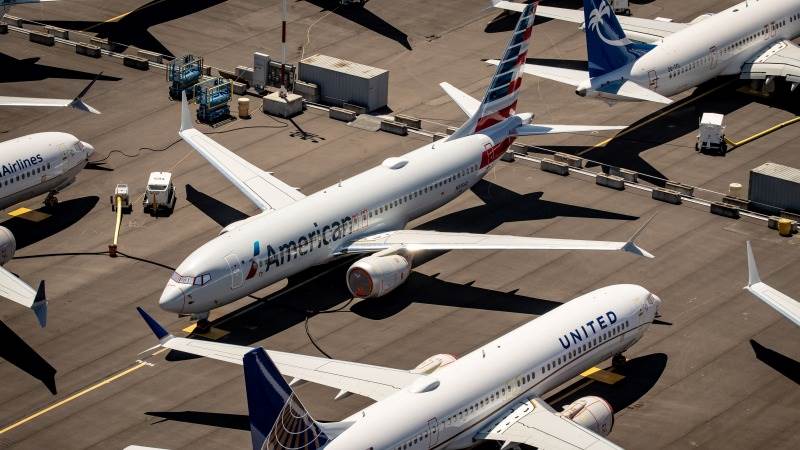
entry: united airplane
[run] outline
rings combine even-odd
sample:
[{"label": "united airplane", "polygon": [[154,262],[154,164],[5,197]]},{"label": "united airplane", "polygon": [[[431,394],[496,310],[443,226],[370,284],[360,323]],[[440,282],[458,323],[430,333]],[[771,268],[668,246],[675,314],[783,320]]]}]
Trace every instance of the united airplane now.
[{"label": "united airplane", "polygon": [[[233,363],[243,364],[253,450],[297,449],[366,450],[464,449],[483,441],[497,441],[506,448],[512,444],[523,444],[542,449],[621,449],[605,438],[612,430],[614,411],[605,400],[594,396],[582,397],[557,412],[542,399],[546,394],[589,368],[611,357],[617,365],[624,364],[623,353],[641,338],[657,314],[661,300],[640,285],[613,285],[590,292],[566,303],[458,359],[448,355],[435,355],[411,371],[199,340],[173,337],[143,311],[138,309],[163,347]],[[377,401],[339,422],[323,423],[313,419],[291,387],[300,382],[311,382],[339,389],[338,399],[351,392]],[[283,376],[291,377],[292,382],[287,384]]]},{"label": "united airplane", "polygon": [[[614,101],[647,101],[670,103],[670,97],[720,76],[735,75],[743,79],[763,80],[770,85],[777,78],[785,78],[793,91],[800,82],[800,48],[790,40],[800,36],[800,0],[751,0],[742,2],[716,14],[704,14],[687,23],[616,16],[606,0],[584,0],[584,11],[550,7],[539,7],[539,16],[579,23],[585,28],[589,68],[585,71],[526,63],[523,70],[527,73],[574,86],[578,95]],[[525,4],[493,0],[494,7],[521,12]]]},{"label": "united airplane", "polygon": [[220,235],[194,251],[179,265],[164,289],[159,304],[165,310],[194,317],[201,329],[207,327],[209,310],[241,298],[312,266],[324,264],[344,255],[372,254],[355,262],[346,273],[346,284],[354,296],[365,298],[385,295],[403,283],[409,275],[414,252],[420,250],[455,250],[544,249],[625,251],[652,257],[631,240],[624,242],[572,240],[412,230],[403,229],[408,222],[442,206],[463,193],[480,180],[517,137],[565,132],[611,130],[624,127],[531,124],[532,114],[515,112],[522,75],[520,68],[525,59],[531,34],[534,14],[532,4],[523,13],[483,100],[478,101],[445,82],[441,85],[470,119],[448,137],[401,156],[388,158],[380,165],[308,196],[247,162],[194,128],[185,95],[182,104],[182,124],[179,135],[214,166],[264,212],[221,229]]},{"label": "united airplane", "polygon": [[[91,145],[69,134],[60,132],[44,132],[24,136],[0,143],[0,210],[46,193],[45,206],[54,207],[58,202],[56,194],[73,183],[77,175],[85,166],[94,149]],[[47,304],[43,280],[36,290],[10,272],[0,266],[0,296],[33,309],[42,328],[46,323]],[[16,249],[16,241],[12,233],[7,228],[0,226],[0,265],[7,263],[13,256]]]},{"label": "united airplane", "polygon": [[747,247],[748,273],[749,277],[747,286],[744,287],[749,292],[795,324],[800,326],[800,303],[794,299],[761,281],[758,270],[752,250],[750,242],[748,240]]}]

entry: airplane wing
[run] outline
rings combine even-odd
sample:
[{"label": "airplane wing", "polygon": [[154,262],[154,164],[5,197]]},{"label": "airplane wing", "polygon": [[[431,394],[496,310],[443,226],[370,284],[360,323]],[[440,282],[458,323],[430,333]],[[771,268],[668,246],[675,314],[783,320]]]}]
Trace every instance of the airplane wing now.
[{"label": "airplane wing", "polygon": [[800,327],[800,303],[788,296],[766,284],[761,281],[753,254],[750,242],[748,240],[747,245],[748,271],[749,276],[748,285],[744,288],[788,319]]},{"label": "airplane wing", "polygon": [[264,211],[278,209],[305,197],[302,193],[277,178],[253,165],[218,143],[193,127],[188,105],[185,94],[183,92],[181,116],[181,127],[178,135],[206,159],[255,204]]},{"label": "airplane wing", "polygon": [[[0,96],[0,106],[20,106],[43,107],[68,107],[79,110],[96,114],[102,114],[98,110],[83,102],[83,97],[103,73],[101,72],[73,99],[36,98],[29,97]],[[36,2],[25,2],[28,3],[38,3]]]},{"label": "airplane wing", "polygon": [[741,70],[740,78],[745,79],[764,79],[769,76],[783,77],[795,86],[800,82],[800,47],[788,40],[783,40],[772,45],[756,55],[745,63]]},{"label": "airplane wing", "polygon": [[540,398],[537,397],[526,401],[514,404],[505,416],[490,424],[478,433],[477,437],[481,439],[529,445],[541,450],[622,450],[618,446],[597,434],[560,415]]},{"label": "airplane wing", "polygon": [[410,251],[427,250],[584,250],[607,251],[623,251],[650,258],[654,256],[634,243],[635,240],[652,218],[651,218],[626,242],[560,239],[554,238],[521,237],[517,236],[443,232],[420,230],[397,230],[367,236],[348,243],[338,249],[337,254],[372,253],[388,249],[405,249]]},{"label": "airplane wing", "polygon": [[[617,16],[618,21],[629,39],[647,43],[653,43],[669,35],[686,28],[689,24],[653,19],[647,19],[635,17]],[[583,10],[543,6],[539,6],[536,11],[536,16],[571,22],[581,24],[582,29],[585,19]],[[517,12],[521,12],[526,4],[507,1],[492,0],[493,7]]]},{"label": "airplane wing", "polygon": [[620,130],[628,127],[625,126],[607,126],[585,125],[569,125],[547,124],[530,124],[528,125],[522,125],[516,128],[513,132],[515,136],[529,136],[549,134],[569,133],[590,132],[607,131]]},{"label": "airplane wing", "polygon": [[[587,71],[547,66],[546,65],[524,64],[523,69],[524,73],[578,87],[582,82],[589,80],[589,75]],[[496,66],[500,60],[492,59],[485,62]]]},{"label": "airplane wing", "polygon": [[41,327],[45,327],[46,323],[47,308],[47,304],[44,281],[41,281],[37,290],[35,290],[25,282],[9,271],[0,266],[0,297],[5,298],[33,310]]},{"label": "airplane wing", "polygon": [[[391,368],[305,355],[268,350],[267,352],[282,374],[286,376],[327,386],[346,392],[358,394],[378,401],[392,394],[410,384],[420,376],[409,371]],[[234,345],[209,341],[175,337],[167,332],[151,317],[140,308],[136,308],[159,340],[160,346],[187,353],[242,365],[242,358],[252,347]]]}]

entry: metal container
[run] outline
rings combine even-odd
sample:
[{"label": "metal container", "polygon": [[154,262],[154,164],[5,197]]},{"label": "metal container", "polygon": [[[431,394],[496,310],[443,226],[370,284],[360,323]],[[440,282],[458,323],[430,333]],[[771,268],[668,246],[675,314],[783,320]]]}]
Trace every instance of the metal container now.
[{"label": "metal container", "polygon": [[258,52],[254,52],[254,61],[252,85],[259,90],[263,90],[267,84],[267,73],[270,60],[270,56],[266,54]]},{"label": "metal container", "polygon": [[774,163],[768,162],[751,170],[750,174],[748,194],[752,209],[770,213],[782,210],[800,212],[800,170]]},{"label": "metal container", "polygon": [[388,105],[388,84],[389,72],[383,69],[373,67],[324,55],[316,54],[300,61],[298,79],[319,85],[320,100],[324,103],[340,106],[346,103],[362,106],[370,112]]}]

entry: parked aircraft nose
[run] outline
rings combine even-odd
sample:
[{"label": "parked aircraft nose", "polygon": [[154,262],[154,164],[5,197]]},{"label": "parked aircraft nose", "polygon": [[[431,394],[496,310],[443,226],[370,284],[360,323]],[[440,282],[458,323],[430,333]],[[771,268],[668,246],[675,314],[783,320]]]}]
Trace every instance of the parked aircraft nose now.
[{"label": "parked aircraft nose", "polygon": [[173,285],[167,285],[163,291],[159,301],[159,306],[166,311],[182,314],[185,300],[184,292],[178,287]]},{"label": "parked aircraft nose", "polygon": [[86,142],[81,141],[82,145],[84,148],[86,152],[86,156],[88,157],[92,155],[93,154],[95,150],[93,146],[90,144]]}]

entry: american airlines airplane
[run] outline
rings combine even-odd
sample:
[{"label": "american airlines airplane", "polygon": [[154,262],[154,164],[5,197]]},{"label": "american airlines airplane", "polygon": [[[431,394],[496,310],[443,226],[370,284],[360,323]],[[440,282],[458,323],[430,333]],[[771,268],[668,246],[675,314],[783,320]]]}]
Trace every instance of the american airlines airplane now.
[{"label": "american airlines airplane", "polygon": [[588,241],[414,230],[403,230],[408,222],[442,206],[469,189],[483,177],[517,137],[555,133],[620,129],[624,127],[531,124],[532,114],[515,112],[522,75],[520,67],[526,55],[533,22],[533,5],[528,5],[521,18],[482,102],[445,83],[441,85],[470,119],[448,137],[401,156],[388,158],[380,165],[308,196],[246,161],[194,128],[185,95],[182,104],[182,124],[179,134],[264,212],[224,227],[218,236],[194,251],[179,265],[164,289],[159,302],[163,309],[200,320],[197,327],[207,328],[209,311],[248,295],[293,274],[345,255],[372,254],[354,263],[347,272],[346,283],[354,296],[365,298],[385,295],[403,283],[410,273],[414,251],[422,250],[452,250],[545,249],[627,251],[635,254],[653,257],[633,243],[638,232],[627,242]]},{"label": "american airlines airplane", "polygon": [[[614,413],[607,402],[597,397],[582,397],[558,412],[543,400],[545,394],[611,356],[618,365],[624,362],[623,353],[640,339],[657,314],[661,300],[641,286],[627,284],[609,286],[588,293],[568,302],[458,359],[448,355],[435,355],[411,371],[200,340],[173,337],[139,307],[141,314],[163,347],[244,366],[253,450],[293,449],[366,450],[464,449],[484,440],[497,441],[505,448],[512,444],[524,444],[542,449],[621,449],[605,438],[611,431]],[[339,389],[337,399],[349,392],[363,395],[377,402],[339,422],[323,423],[314,420],[290,387],[300,382],[311,382]],[[288,385],[282,376],[293,378]]]},{"label": "american airlines airplane", "polygon": [[98,110],[87,104],[83,100],[83,98],[89,90],[102,74],[101,72],[73,99],[40,98],[26,97],[0,96],[0,106],[13,106],[36,107],[67,107],[96,114],[102,114]]},{"label": "american airlines airplane", "polygon": [[[24,136],[0,143],[0,210],[10,206],[46,193],[45,206],[54,207],[58,201],[55,194],[72,184],[94,150],[92,146],[67,133],[55,132],[44,132]],[[39,288],[35,290],[12,273],[0,267],[0,296],[33,309],[41,326],[45,327],[47,306],[43,281],[39,283]],[[14,236],[7,228],[0,226],[0,266],[10,261],[16,249],[16,242]]]},{"label": "american airlines airplane", "polygon": [[[747,0],[716,14],[704,14],[687,23],[616,16],[606,0],[584,0],[584,11],[541,6],[537,12],[539,16],[579,23],[585,28],[589,66],[588,71],[529,64],[523,66],[526,73],[574,86],[578,95],[614,101],[647,101],[670,103],[669,97],[720,76],[737,75],[743,79],[764,80],[768,84],[778,77],[786,78],[793,92],[800,82],[800,48],[790,40],[800,36],[800,0]],[[493,0],[494,7],[521,12],[526,4]]]},{"label": "american airlines airplane", "polygon": [[785,317],[795,323],[795,325],[800,326],[800,303],[792,298],[761,281],[749,240],[747,246],[748,274],[749,276],[748,285],[744,288],[757,298],[761,300]]}]

